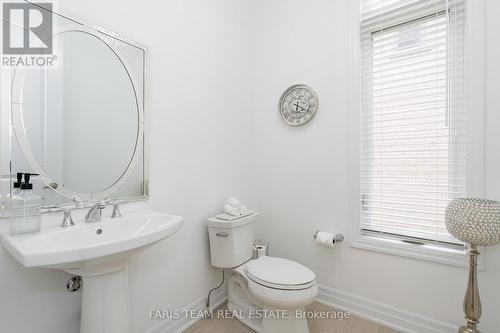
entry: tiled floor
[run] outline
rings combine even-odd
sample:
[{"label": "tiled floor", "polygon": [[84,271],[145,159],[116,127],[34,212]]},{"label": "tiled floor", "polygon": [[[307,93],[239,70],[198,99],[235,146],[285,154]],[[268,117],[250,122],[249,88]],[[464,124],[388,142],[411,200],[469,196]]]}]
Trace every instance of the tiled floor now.
[{"label": "tiled floor", "polygon": [[[352,315],[350,319],[338,320],[327,320],[315,319],[309,320],[310,333],[398,333],[397,331],[377,324],[365,319]],[[213,318],[200,321],[183,333],[254,333],[254,331],[248,328],[236,319],[230,319]],[[307,310],[326,311],[335,311],[335,310],[319,303],[313,303]]]}]

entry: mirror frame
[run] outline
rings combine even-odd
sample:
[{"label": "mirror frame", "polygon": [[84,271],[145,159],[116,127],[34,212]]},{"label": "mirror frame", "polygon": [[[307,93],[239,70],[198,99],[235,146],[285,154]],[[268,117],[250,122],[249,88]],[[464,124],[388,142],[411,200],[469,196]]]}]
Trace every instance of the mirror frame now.
[{"label": "mirror frame", "polygon": [[[65,14],[52,10],[53,14],[68,20],[67,24],[62,25],[52,37],[73,31],[78,31],[92,35],[100,41],[112,51],[122,64],[133,87],[138,114],[137,135],[135,146],[127,167],[118,180],[109,186],[104,191],[87,194],[78,193],[62,186],[52,190],[62,196],[70,199],[76,196],[85,203],[90,203],[107,199],[113,199],[128,202],[149,200],[149,129],[148,76],[149,48],[143,44],[133,41],[119,34],[80,19],[74,19]],[[54,181],[38,161],[31,149],[30,144],[23,121],[22,108],[23,87],[28,69],[23,67],[17,67],[12,70],[9,97],[10,112],[9,113],[11,129],[17,140],[22,153],[28,164],[34,171],[40,174],[41,181],[49,187]],[[142,195],[113,197],[113,192],[126,182],[129,176],[134,170],[137,163],[141,156],[138,152],[142,144],[143,174]],[[142,51],[143,69],[142,81],[137,81],[129,66],[118,50],[112,46],[113,42],[127,44]],[[77,208],[72,201],[59,206],[70,209]],[[137,88],[137,84],[142,84],[143,88],[142,95]],[[58,210],[53,208],[49,211]]]}]

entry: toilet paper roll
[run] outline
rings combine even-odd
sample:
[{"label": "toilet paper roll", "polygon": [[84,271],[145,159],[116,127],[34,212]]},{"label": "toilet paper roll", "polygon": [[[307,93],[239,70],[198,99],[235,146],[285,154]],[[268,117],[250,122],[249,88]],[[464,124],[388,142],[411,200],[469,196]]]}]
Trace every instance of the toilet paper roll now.
[{"label": "toilet paper roll", "polygon": [[316,242],[323,246],[327,247],[334,248],[337,242],[336,239],[336,234],[327,232],[319,231],[315,236]]},{"label": "toilet paper roll", "polygon": [[255,259],[257,259],[268,254],[268,247],[264,245],[255,245],[253,248],[253,254],[252,258]]}]

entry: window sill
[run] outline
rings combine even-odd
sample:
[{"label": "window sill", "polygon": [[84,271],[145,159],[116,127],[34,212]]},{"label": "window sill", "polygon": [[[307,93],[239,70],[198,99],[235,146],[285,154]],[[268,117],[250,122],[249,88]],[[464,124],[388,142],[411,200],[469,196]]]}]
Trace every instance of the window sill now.
[{"label": "window sill", "polygon": [[[452,249],[433,245],[421,245],[405,243],[399,240],[389,239],[374,236],[363,235],[349,246],[355,248],[405,257],[453,266],[468,268],[468,256],[465,250]],[[484,256],[479,256],[478,270],[484,270]]]}]

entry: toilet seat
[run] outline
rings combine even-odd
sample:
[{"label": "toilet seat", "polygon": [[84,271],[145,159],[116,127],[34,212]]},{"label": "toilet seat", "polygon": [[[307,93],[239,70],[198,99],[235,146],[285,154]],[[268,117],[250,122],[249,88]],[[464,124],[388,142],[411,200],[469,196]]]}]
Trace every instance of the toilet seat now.
[{"label": "toilet seat", "polygon": [[254,282],[265,287],[280,290],[303,290],[315,286],[315,274],[308,268],[298,263],[286,259],[266,256],[264,256],[256,260],[253,260],[246,265],[245,270],[245,275]]}]

